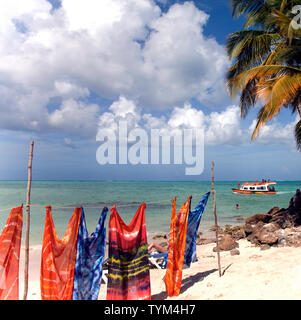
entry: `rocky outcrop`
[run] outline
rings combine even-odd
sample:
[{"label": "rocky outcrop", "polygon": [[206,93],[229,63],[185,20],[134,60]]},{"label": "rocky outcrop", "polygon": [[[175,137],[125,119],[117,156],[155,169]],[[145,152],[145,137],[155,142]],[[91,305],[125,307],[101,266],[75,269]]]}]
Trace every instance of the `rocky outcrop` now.
[{"label": "rocky outcrop", "polygon": [[245,229],[245,225],[232,227],[230,225],[226,225],[224,230],[224,234],[226,234],[231,235],[231,236],[234,240],[238,240],[246,237]]},{"label": "rocky outcrop", "polygon": [[286,245],[291,246],[301,246],[301,213],[296,212],[289,208],[285,209],[279,209],[278,207],[274,207],[269,212],[262,214],[256,214],[250,217],[245,220],[244,231],[248,241],[254,244],[262,247],[262,249],[266,249],[267,245],[272,246]]},{"label": "rocky outcrop", "polygon": [[[285,209],[277,207],[275,207],[265,213],[259,213],[245,219],[245,224],[233,227],[230,225],[225,225],[224,231],[219,227],[219,235],[223,235],[219,242],[219,247],[221,251],[234,250],[238,247],[238,243],[236,241],[240,239],[245,238],[253,244],[260,247],[262,250],[266,250],[273,246],[301,246],[301,212],[296,212],[290,208]],[[199,244],[203,244],[208,243],[205,239],[199,239]],[[216,252],[216,247],[212,250]],[[235,254],[235,250],[231,254]]]}]

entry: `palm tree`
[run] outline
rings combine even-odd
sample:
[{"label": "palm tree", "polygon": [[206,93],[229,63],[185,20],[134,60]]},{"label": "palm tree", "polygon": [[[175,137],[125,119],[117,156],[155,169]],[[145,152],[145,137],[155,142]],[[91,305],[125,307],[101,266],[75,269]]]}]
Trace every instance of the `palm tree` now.
[{"label": "palm tree", "polygon": [[[246,19],[243,30],[235,32],[229,35],[227,41],[227,50],[232,63],[227,75],[227,86],[233,98],[240,93],[240,102],[241,116],[245,118],[250,108],[255,106],[259,100],[263,104],[258,113],[256,126],[252,135],[252,141],[258,136],[261,127],[277,115],[282,107],[290,108],[293,113],[298,113],[301,118],[301,30],[294,28],[294,23],[292,9],[295,5],[299,4],[301,0],[232,0],[233,16],[245,15]],[[301,152],[301,119],[295,126],[295,135],[297,147]]]}]

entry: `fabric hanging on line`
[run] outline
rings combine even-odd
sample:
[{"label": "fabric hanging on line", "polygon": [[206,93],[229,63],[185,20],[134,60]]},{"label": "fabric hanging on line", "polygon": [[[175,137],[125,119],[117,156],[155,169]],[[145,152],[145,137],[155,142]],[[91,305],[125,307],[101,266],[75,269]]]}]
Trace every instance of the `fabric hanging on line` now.
[{"label": "fabric hanging on line", "polygon": [[178,296],[180,292],[181,286],[183,265],[184,259],[186,239],[188,220],[188,216],[190,208],[191,195],[182,206],[179,211],[176,217],[176,199],[173,199],[169,239],[169,245],[167,265],[164,280],[168,296]]},{"label": "fabric hanging on line", "polygon": [[19,265],[20,255],[21,241],[23,221],[23,205],[12,209],[9,215],[3,230],[0,236],[0,300],[19,300]]},{"label": "fabric hanging on line", "polygon": [[81,215],[81,208],[75,208],[72,216],[68,224],[67,231],[60,240],[57,234],[54,225],[51,212],[51,208],[49,205],[46,209],[46,215],[42,250],[41,269],[40,282],[41,290],[41,296],[42,300],[71,300],[73,291],[74,273],[78,232]]},{"label": "fabric hanging on line", "polygon": [[109,248],[108,271],[107,300],[151,300],[151,295],[150,278],[148,258],[148,250],[146,229],[145,222],[145,209],[146,205],[144,202],[139,208],[129,225],[126,225],[117,212],[115,204],[111,210],[111,214],[109,222]]},{"label": "fabric hanging on line", "polygon": [[102,212],[95,231],[89,236],[86,225],[84,210],[82,208],[81,218],[79,228],[77,244],[77,249],[74,277],[73,300],[97,300],[101,283],[106,244],[106,233],[105,222],[108,210],[105,206],[102,211]]},{"label": "fabric hanging on line", "polygon": [[204,195],[203,196],[201,200],[194,210],[189,212],[188,219],[187,233],[186,240],[185,254],[184,259],[184,263],[188,266],[190,266],[191,262],[195,262],[197,261],[196,252],[196,245],[197,233],[203,213],[207,203],[210,193],[211,192],[209,192]]},{"label": "fabric hanging on line", "polygon": [[[188,219],[187,232],[185,249],[184,262],[189,268],[192,262],[197,262],[196,251],[196,243],[197,233],[201,219],[209,197],[211,192],[207,192],[209,193],[204,194],[201,200],[197,206],[194,210],[189,212]],[[167,248],[167,252],[163,262],[162,269],[166,269],[167,265],[169,248]]]}]

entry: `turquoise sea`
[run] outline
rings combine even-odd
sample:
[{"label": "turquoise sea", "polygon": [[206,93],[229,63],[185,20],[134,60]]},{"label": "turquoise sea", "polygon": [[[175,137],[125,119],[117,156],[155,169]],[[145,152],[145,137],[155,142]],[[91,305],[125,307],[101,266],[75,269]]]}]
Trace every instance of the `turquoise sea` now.
[{"label": "turquoise sea", "polygon": [[[128,224],[142,202],[146,202],[146,224],[150,243],[153,233],[167,233],[169,229],[171,210],[171,199],[177,197],[177,210],[189,196],[192,195],[192,209],[197,204],[203,194],[211,190],[211,181],[192,182],[128,181],[32,181],[31,204],[30,245],[42,244],[45,214],[45,205],[52,205],[53,218],[58,235],[63,236],[75,206],[83,205],[85,212],[89,233],[94,231],[102,208],[105,204],[110,208],[116,202],[118,213]],[[247,195],[233,194],[231,188],[236,187],[239,181],[230,181],[224,182],[220,181],[215,183],[218,223],[222,227],[226,224],[236,225],[243,222],[236,220],[239,215],[246,217],[258,213],[263,213],[275,206],[286,208],[296,189],[301,187],[301,181],[278,181],[276,187],[277,195]],[[0,229],[4,227],[10,208],[26,203],[26,181],[0,181]],[[212,196],[210,196],[203,216],[201,225],[199,230],[206,234],[214,222]],[[24,217],[23,232],[25,232],[25,206],[24,209]],[[239,210],[234,207],[237,203],[241,206]],[[107,224],[109,220],[107,216]]]}]

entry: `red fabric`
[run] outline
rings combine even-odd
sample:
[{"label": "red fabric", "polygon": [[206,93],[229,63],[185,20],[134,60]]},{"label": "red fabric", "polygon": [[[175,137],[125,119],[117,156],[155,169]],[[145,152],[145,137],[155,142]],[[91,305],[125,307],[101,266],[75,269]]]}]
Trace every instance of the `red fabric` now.
[{"label": "red fabric", "polygon": [[151,295],[150,278],[148,256],[147,236],[145,222],[145,209],[146,205],[142,204],[136,213],[129,225],[126,225],[117,212],[116,206],[112,209],[109,224],[109,248],[108,271],[107,300],[151,300]]},{"label": "red fabric", "polygon": [[76,255],[76,249],[78,232],[81,213],[81,208],[75,208],[74,212],[68,224],[67,230],[62,239],[59,239],[56,232],[52,218],[51,211],[51,207],[46,207],[46,213],[44,234],[42,251],[41,270],[40,283],[42,300],[71,300],[73,291],[74,274]]},{"label": "red fabric", "polygon": [[5,226],[0,236],[0,300],[19,300],[19,265],[21,242],[22,231],[23,221],[23,205],[12,209],[8,218]]}]

